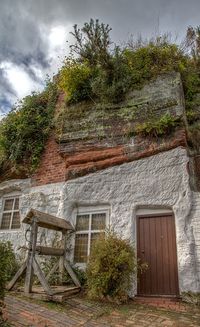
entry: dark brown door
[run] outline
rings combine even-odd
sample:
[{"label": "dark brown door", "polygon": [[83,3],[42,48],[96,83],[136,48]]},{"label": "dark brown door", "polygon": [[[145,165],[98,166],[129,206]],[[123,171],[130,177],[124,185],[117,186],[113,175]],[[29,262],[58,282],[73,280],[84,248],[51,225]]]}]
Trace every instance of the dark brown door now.
[{"label": "dark brown door", "polygon": [[138,256],[143,262],[147,262],[149,267],[143,274],[139,274],[138,287],[138,295],[178,295],[179,291],[178,284],[177,253],[176,248],[176,241],[174,217],[170,215],[163,215],[158,217],[159,216],[138,217],[137,226],[137,250]]}]

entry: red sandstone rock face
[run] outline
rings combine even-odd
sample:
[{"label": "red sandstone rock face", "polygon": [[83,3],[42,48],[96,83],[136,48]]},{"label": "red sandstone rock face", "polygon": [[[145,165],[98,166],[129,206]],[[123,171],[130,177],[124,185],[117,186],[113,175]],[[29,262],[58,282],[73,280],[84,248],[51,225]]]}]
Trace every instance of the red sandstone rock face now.
[{"label": "red sandstone rock face", "polygon": [[67,106],[64,102],[64,94],[60,94],[56,108],[57,126],[57,130],[54,137],[52,133],[47,143],[42,157],[40,166],[33,177],[34,184],[39,185],[50,183],[60,182],[75,178],[104,169],[150,156],[154,155],[160,152],[169,150],[179,146],[186,146],[186,138],[185,131],[180,129],[173,133],[172,135],[157,139],[136,137],[130,137],[131,133],[134,129],[134,125],[137,121],[142,122],[148,119],[154,111],[155,117],[159,117],[166,113],[166,112],[180,118],[184,115],[184,98],[180,76],[179,74],[173,73],[172,74],[161,76],[156,80],[151,82],[142,89],[133,91],[124,103],[119,104],[115,106],[109,106],[95,107],[95,103],[80,103],[75,105]]},{"label": "red sandstone rock face", "polygon": [[129,162],[154,155],[160,152],[167,151],[176,147],[181,146],[186,147],[186,138],[184,130],[179,130],[169,139],[165,140],[142,140],[138,138],[134,145],[130,145],[130,144],[113,147],[99,149],[98,146],[91,150],[81,148],[81,151],[76,151],[70,154],[64,154],[60,149],[60,145],[56,142],[54,134],[51,135],[46,145],[45,150],[42,156],[40,165],[37,171],[33,177],[33,185],[41,185],[51,183],[61,182],[78,177],[114,166]]}]

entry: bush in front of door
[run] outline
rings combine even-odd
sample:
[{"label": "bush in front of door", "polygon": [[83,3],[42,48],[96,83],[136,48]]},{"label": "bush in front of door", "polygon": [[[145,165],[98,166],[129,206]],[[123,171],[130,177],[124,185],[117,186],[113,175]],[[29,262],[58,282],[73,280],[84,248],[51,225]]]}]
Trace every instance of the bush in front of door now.
[{"label": "bush in front of door", "polygon": [[98,239],[93,246],[86,271],[89,297],[95,299],[101,299],[116,300],[122,302],[127,300],[131,284],[133,280],[133,277],[136,273],[137,269],[144,270],[147,264],[140,264],[136,257],[135,250],[128,240],[124,240],[113,232],[108,232],[106,237],[103,236]]}]

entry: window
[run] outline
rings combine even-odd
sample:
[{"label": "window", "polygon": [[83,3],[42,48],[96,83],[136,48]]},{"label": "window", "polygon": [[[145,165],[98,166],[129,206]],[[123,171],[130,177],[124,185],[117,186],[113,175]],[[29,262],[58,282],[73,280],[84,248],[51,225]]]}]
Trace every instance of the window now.
[{"label": "window", "polygon": [[19,203],[19,197],[11,197],[9,198],[5,198],[4,201],[3,206],[3,210],[0,228],[1,230],[12,229],[19,229],[20,227],[20,222]]},{"label": "window", "polygon": [[107,221],[108,213],[107,211],[103,212],[104,211],[100,212],[86,213],[81,214],[77,214],[76,219],[76,232],[75,241],[74,258],[74,262],[77,263],[87,263],[87,260],[93,245],[94,245],[95,240],[97,240],[99,236],[105,233],[105,230]]}]

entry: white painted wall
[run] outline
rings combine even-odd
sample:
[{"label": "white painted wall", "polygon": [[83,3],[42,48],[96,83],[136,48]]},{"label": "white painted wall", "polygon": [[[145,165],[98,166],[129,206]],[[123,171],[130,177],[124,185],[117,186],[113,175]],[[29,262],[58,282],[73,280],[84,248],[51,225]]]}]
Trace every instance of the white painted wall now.
[{"label": "white painted wall", "polygon": [[[110,221],[111,225],[117,233],[135,243],[136,225],[136,214],[139,212],[154,212],[173,211],[175,217],[176,229],[178,258],[179,280],[180,291],[200,291],[200,226],[199,222],[200,218],[200,194],[191,191],[189,185],[189,176],[186,168],[188,160],[187,154],[185,149],[180,147],[173,150],[159,154],[154,156],[111,168],[63,183],[52,184],[36,187],[22,189],[21,206],[22,218],[31,207],[47,212],[68,220],[73,224],[75,223],[74,212],[84,206],[105,206],[110,208]],[[15,247],[19,244],[24,244],[24,229],[20,232],[0,232],[0,239],[9,239],[14,243]],[[46,235],[42,229],[38,241],[48,244],[54,240],[55,236],[51,231]],[[7,184],[0,185],[0,192],[2,189],[2,195],[6,190]],[[13,181],[9,184],[15,185],[16,181]],[[26,184],[27,180],[22,182]]]}]

